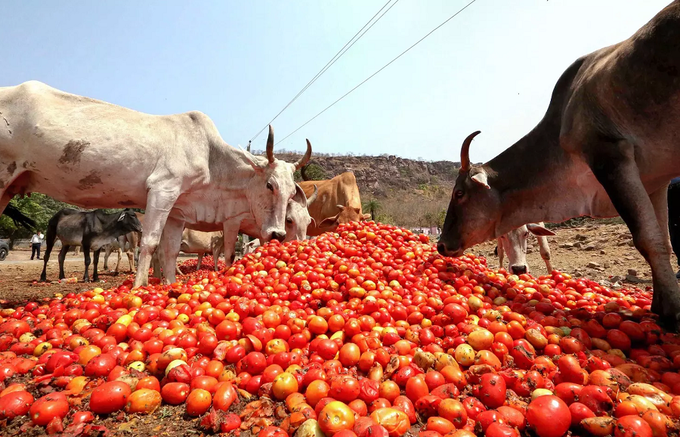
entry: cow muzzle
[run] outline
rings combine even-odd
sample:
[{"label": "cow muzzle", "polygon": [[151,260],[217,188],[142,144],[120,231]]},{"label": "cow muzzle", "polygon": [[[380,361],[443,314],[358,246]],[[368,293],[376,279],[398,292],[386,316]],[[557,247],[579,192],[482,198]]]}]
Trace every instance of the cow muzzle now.
[{"label": "cow muzzle", "polygon": [[282,242],[284,241],[286,237],[286,233],[284,231],[283,233],[274,231],[276,232],[272,232],[270,240],[279,240],[277,241]]},{"label": "cow muzzle", "polygon": [[454,251],[450,250],[444,242],[440,241],[437,245],[437,251],[443,256],[450,257],[454,257],[462,255],[463,251],[459,249],[459,250]]},{"label": "cow muzzle", "polygon": [[525,274],[529,271],[527,265],[511,265],[510,268],[511,272],[516,275]]}]

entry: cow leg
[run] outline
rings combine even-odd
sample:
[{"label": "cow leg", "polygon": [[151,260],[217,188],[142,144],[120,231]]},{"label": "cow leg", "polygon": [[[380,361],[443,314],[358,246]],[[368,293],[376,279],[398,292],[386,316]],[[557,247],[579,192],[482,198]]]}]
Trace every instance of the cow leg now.
[{"label": "cow leg", "polygon": [[240,227],[240,222],[234,221],[228,221],[223,223],[224,236],[223,234],[224,242],[224,249],[225,263],[228,268],[233,262],[235,257],[235,247]]},{"label": "cow leg", "polygon": [[108,270],[108,260],[112,250],[110,245],[106,245],[105,247],[104,258],[104,262],[103,266],[104,270]]},{"label": "cow leg", "polygon": [[98,264],[101,251],[101,248],[94,251],[93,272],[93,282],[98,282]]},{"label": "cow leg", "polygon": [[117,261],[114,273],[117,275],[119,271],[119,268],[122,255],[122,249],[120,248],[118,248],[117,253]]},{"label": "cow leg", "polygon": [[537,240],[541,257],[545,263],[548,274],[552,274],[553,268],[551,262],[551,255],[550,248],[548,242],[547,237],[543,236],[537,236]]},{"label": "cow leg", "polygon": [[222,236],[221,238],[217,238],[215,242],[214,247],[212,247],[214,262],[214,271],[218,271],[219,268],[218,265],[219,258],[224,249],[224,240]]},{"label": "cow leg", "polygon": [[[54,246],[57,236],[56,227],[56,223],[48,223],[48,228],[46,232],[46,248],[43,259],[44,260],[44,264],[40,279],[41,282],[46,282],[46,267],[50,257],[51,252]],[[63,261],[60,261],[60,273],[63,272]],[[62,251],[64,246],[62,244]]]},{"label": "cow leg", "polygon": [[503,246],[501,238],[497,239],[497,253],[499,261],[499,269],[503,268],[504,255],[504,251]]},{"label": "cow leg", "polygon": [[666,247],[670,261],[670,256],[673,251],[669,231],[668,202],[667,198],[668,186],[670,184],[665,184],[663,187],[654,192],[649,195],[651,201],[654,207],[655,213],[661,230],[664,234],[666,242]]},{"label": "cow leg", "polygon": [[[135,278],[134,287],[144,286],[148,284],[148,274],[152,256],[161,239],[162,233],[170,212],[179,194],[179,190],[150,190],[147,199],[147,207],[144,222],[144,228],[140,247],[140,256],[138,270]],[[174,267],[172,270],[172,276],[174,276]]]},{"label": "cow leg", "polygon": [[204,254],[205,253],[198,253],[197,270],[199,270],[201,269],[201,265]]},{"label": "cow leg", "polygon": [[70,246],[66,245],[67,246],[62,246],[62,247],[58,255],[59,273],[59,279],[61,280],[65,278],[64,266],[64,262],[68,252]]},{"label": "cow leg", "polygon": [[180,251],[182,233],[184,226],[184,222],[173,218],[169,218],[165,225],[160,243],[160,259],[162,263],[164,281],[167,285],[176,282],[177,257]]},{"label": "cow leg", "polygon": [[83,243],[82,247],[82,251],[84,255],[84,262],[85,266],[83,278],[83,282],[90,282],[89,271],[89,267],[91,263],[90,248],[89,242],[88,244]]},{"label": "cow leg", "polygon": [[660,316],[660,323],[672,330],[677,331],[680,319],[680,288],[671,267],[667,244],[666,232],[661,230],[653,204],[642,183],[635,160],[632,146],[622,143],[594,143],[595,155],[590,158],[590,166],[595,176],[605,189],[617,211],[628,226],[632,234],[635,246],[650,265],[653,277],[653,294],[652,311]]},{"label": "cow leg", "polygon": [[126,253],[127,255],[130,268],[130,272],[133,273],[135,272],[134,255],[132,250],[128,250]]}]

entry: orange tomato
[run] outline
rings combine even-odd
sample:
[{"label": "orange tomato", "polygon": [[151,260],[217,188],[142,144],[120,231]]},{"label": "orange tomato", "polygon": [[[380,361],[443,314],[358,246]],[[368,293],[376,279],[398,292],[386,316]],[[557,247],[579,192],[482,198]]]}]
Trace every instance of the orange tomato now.
[{"label": "orange tomato", "polygon": [[194,389],[189,395],[186,400],[186,411],[188,415],[194,417],[199,416],[207,412],[210,407],[212,403],[212,399],[211,394],[207,390],[201,389]]},{"label": "orange tomato", "polygon": [[147,388],[141,388],[132,393],[127,399],[127,403],[125,407],[125,411],[130,414],[136,413],[145,414],[149,414],[155,411],[162,403],[162,398],[159,391]]},{"label": "orange tomato", "polygon": [[355,420],[353,410],[342,402],[336,401],[332,401],[325,406],[321,411],[318,418],[319,426],[324,434],[329,437],[343,430],[350,430],[353,428]]}]

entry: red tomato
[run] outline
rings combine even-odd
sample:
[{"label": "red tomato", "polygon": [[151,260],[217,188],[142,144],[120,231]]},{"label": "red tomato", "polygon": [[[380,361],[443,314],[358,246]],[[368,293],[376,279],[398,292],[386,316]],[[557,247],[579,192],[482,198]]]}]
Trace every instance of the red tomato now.
[{"label": "red tomato", "polygon": [[164,385],[161,390],[161,394],[163,401],[171,405],[178,405],[184,402],[187,398],[191,390],[189,385],[185,383],[176,382],[172,382]]},{"label": "red tomato", "polygon": [[636,415],[630,415],[619,418],[615,427],[614,437],[652,437],[653,434],[650,425],[643,419]]},{"label": "red tomato", "polygon": [[27,414],[34,401],[33,397],[29,392],[22,390],[11,392],[0,397],[0,420],[10,419]]},{"label": "red tomato", "polygon": [[533,400],[529,405],[527,412],[527,424],[540,437],[561,437],[565,435],[571,425],[571,414],[567,405],[558,397],[550,395],[541,396]]},{"label": "red tomato", "polygon": [[32,404],[29,410],[29,414],[33,424],[45,426],[51,422],[54,418],[62,419],[68,414],[69,408],[69,404],[65,395],[60,392],[54,392],[41,397]]},{"label": "red tomato", "polygon": [[506,396],[506,382],[500,375],[488,373],[481,376],[480,400],[484,403],[487,408],[498,408],[504,404]]},{"label": "red tomato", "polygon": [[90,398],[90,410],[97,414],[108,414],[120,410],[124,408],[131,393],[130,385],[120,381],[111,381],[103,384],[94,389]]}]

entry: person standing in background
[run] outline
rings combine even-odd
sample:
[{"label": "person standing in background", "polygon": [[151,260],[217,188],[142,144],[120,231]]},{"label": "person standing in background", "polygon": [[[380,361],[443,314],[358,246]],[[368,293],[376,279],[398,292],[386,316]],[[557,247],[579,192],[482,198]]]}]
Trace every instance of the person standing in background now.
[{"label": "person standing in background", "polygon": [[[671,241],[672,249],[678,259],[678,265],[680,268],[680,177],[671,180],[668,190],[667,196],[668,204],[668,219],[670,237]],[[676,274],[676,278],[680,279],[680,269]]]},{"label": "person standing in background", "polygon": [[31,260],[33,260],[35,255],[37,255],[37,259],[40,260],[40,252],[41,244],[44,238],[43,234],[39,231],[36,232],[38,233],[32,235],[31,241],[32,251]]}]

